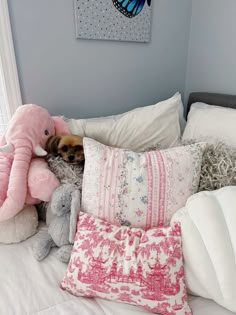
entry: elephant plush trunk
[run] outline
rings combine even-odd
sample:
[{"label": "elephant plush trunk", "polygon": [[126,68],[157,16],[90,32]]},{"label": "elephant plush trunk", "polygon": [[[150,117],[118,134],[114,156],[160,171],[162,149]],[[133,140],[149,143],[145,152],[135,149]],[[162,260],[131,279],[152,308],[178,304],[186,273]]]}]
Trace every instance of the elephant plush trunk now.
[{"label": "elephant plush trunk", "polygon": [[10,172],[1,173],[1,181],[3,180],[5,183],[5,177],[9,177],[8,189],[6,189],[7,193],[6,198],[0,208],[0,222],[7,220],[16,215],[24,207],[24,203],[26,198],[27,190],[27,181],[29,166],[32,156],[32,152],[30,148],[26,146],[21,146],[19,147],[15,147],[14,155],[11,167]]}]

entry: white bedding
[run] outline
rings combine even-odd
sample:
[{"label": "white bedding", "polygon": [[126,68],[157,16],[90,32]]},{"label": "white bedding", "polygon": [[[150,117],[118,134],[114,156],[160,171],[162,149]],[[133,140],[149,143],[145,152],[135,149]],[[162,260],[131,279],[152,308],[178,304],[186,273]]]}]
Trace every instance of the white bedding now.
[{"label": "white bedding", "polygon": [[[41,262],[36,261],[32,254],[32,245],[38,234],[19,244],[8,245],[0,244],[0,315],[67,315],[119,315],[123,314],[128,315],[149,315],[152,313],[137,307],[125,304],[107,301],[99,299],[83,298],[74,297],[68,293],[63,291],[59,288],[59,284],[66,270],[66,264],[59,262],[55,256],[55,250],[45,259]],[[189,299],[194,315],[232,315],[233,313],[222,308],[212,301],[197,297],[190,296]],[[46,228],[41,225],[39,234]]]}]

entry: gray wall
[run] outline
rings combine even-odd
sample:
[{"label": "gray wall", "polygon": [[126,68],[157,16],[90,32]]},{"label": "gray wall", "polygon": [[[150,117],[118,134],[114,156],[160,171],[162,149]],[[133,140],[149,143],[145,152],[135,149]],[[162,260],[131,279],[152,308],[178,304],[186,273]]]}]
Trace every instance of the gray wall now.
[{"label": "gray wall", "polygon": [[137,43],[79,40],[75,38],[73,0],[8,0],[14,41],[22,94],[24,103],[35,103],[47,107],[52,114],[63,114],[69,117],[92,117],[120,113],[138,106],[147,105],[166,98],[178,91],[184,93],[185,85],[186,65],[191,13],[191,0],[153,0],[152,39],[149,44]]},{"label": "gray wall", "polygon": [[191,91],[201,91],[225,93],[236,94],[236,0],[192,0],[192,12],[191,27],[189,47],[188,62],[186,79],[185,99]]}]

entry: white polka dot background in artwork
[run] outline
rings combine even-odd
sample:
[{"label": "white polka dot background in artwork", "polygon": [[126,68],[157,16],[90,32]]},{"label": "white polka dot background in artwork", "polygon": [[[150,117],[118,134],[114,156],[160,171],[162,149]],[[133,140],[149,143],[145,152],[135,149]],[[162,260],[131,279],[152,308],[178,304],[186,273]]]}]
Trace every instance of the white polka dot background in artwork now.
[{"label": "white polka dot background in artwork", "polygon": [[151,30],[151,6],[149,7],[146,2],[141,12],[136,16],[132,18],[128,18],[117,9],[111,0],[74,0],[75,10],[76,36],[77,38],[92,39],[125,41],[150,42]]}]

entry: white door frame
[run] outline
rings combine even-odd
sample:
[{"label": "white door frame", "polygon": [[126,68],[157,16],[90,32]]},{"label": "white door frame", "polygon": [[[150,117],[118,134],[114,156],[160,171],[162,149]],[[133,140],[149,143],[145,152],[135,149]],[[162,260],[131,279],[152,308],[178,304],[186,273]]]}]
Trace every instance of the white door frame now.
[{"label": "white door frame", "polygon": [[13,42],[10,21],[9,12],[8,7],[7,0],[0,0],[0,82],[2,81],[3,85],[4,97],[6,99],[7,111],[10,117],[12,116],[18,106],[22,105],[22,101],[19,82]]}]

